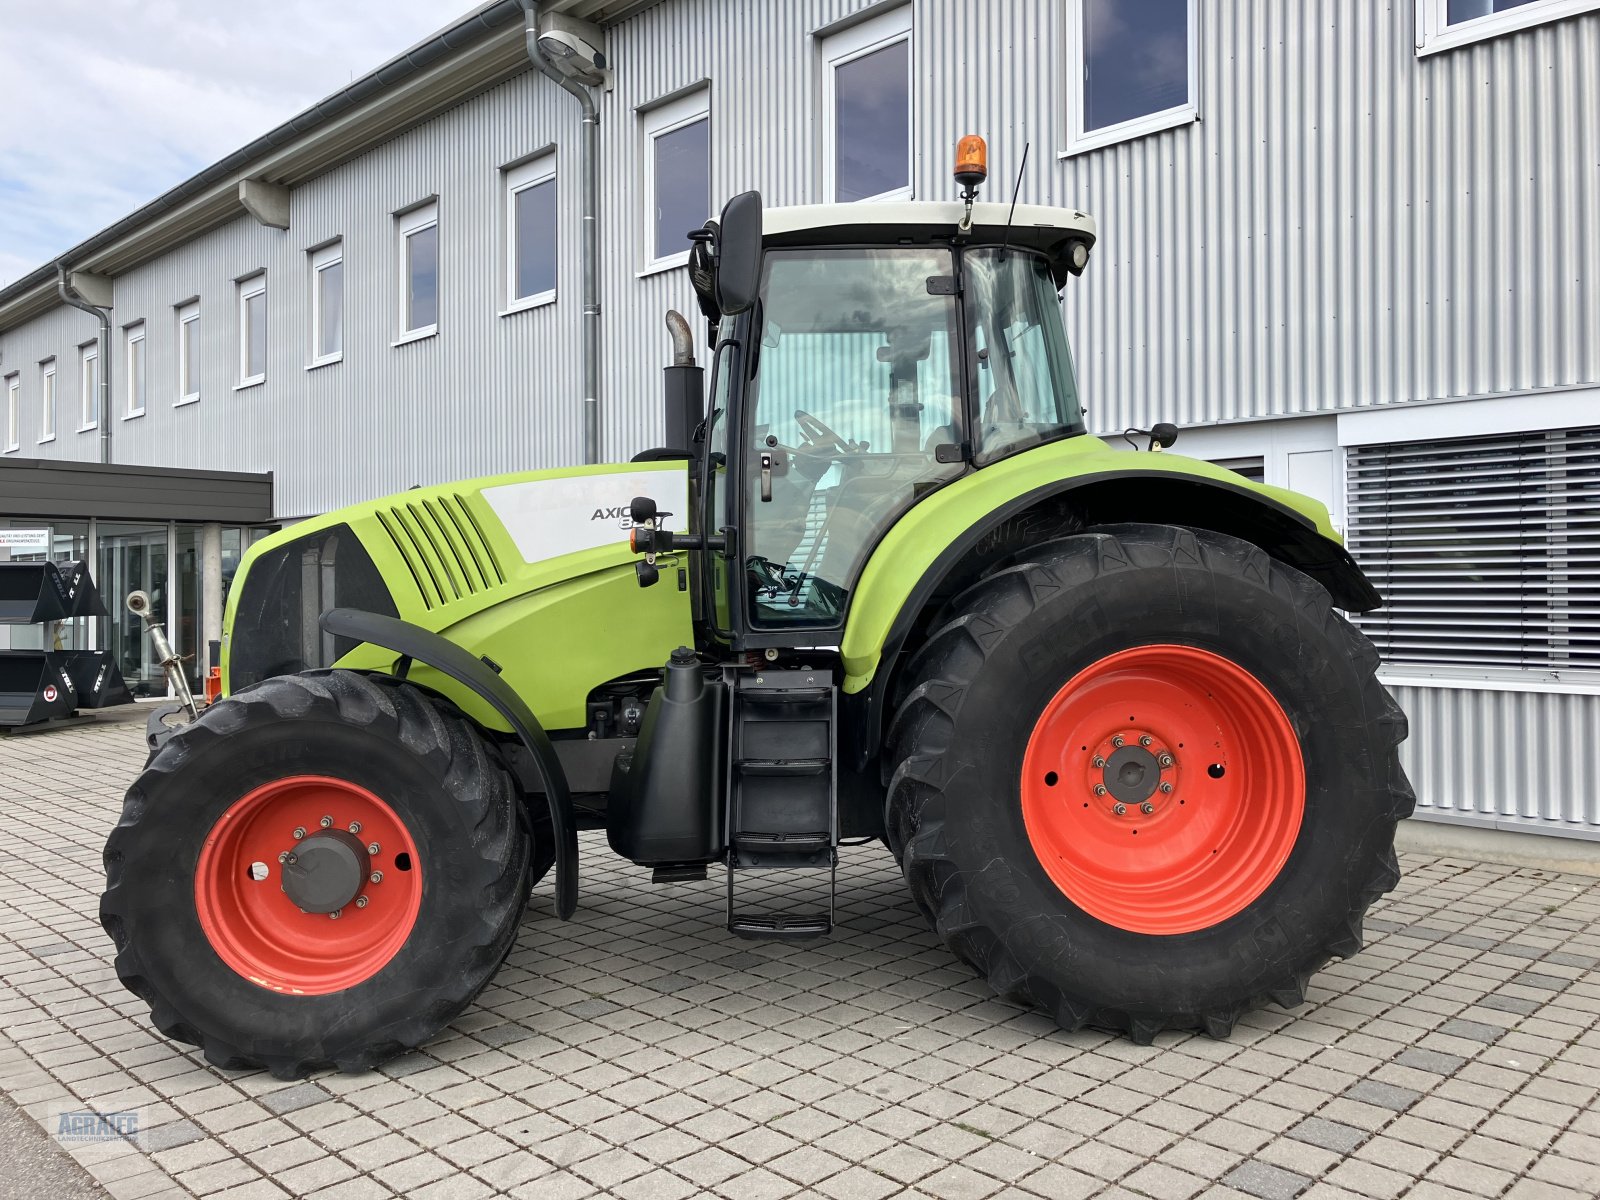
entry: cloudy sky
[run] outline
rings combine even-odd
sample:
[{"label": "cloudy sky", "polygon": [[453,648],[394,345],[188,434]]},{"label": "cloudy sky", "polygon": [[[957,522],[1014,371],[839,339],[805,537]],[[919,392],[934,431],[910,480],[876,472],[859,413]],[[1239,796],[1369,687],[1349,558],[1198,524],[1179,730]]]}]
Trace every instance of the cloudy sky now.
[{"label": "cloudy sky", "polygon": [[4,61],[5,114],[0,117],[0,285],[11,282],[476,6],[472,0],[0,0],[0,55]]}]

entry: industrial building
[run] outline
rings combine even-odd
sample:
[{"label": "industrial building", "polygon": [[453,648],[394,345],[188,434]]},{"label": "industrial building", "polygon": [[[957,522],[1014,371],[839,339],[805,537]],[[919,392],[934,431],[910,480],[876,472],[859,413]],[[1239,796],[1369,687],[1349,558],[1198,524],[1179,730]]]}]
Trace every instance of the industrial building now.
[{"label": "industrial building", "polygon": [[[1092,212],[1101,232],[1089,269],[1062,296],[1091,428],[1108,437],[1164,419],[1183,427],[1177,449],[1325,500],[1389,605],[1359,622],[1386,656],[1386,678],[1413,720],[1407,756],[1424,818],[1600,839],[1600,0],[1341,0],[1337,3],[1051,0],[494,0],[0,292],[0,532],[30,530],[9,552],[93,556],[107,592],[136,583],[162,597],[198,672],[221,609],[200,583],[208,563],[221,582],[256,531],[416,483],[632,455],[657,437],[667,309],[695,313],[681,236],[734,192],[756,187],[769,205],[953,196],[950,151],[964,132],[989,138],[989,199],[1019,198]],[[540,21],[598,39],[608,70],[596,87],[559,81]],[[106,485],[51,512],[35,486],[61,460]],[[119,470],[168,469],[178,484],[122,495]],[[121,664],[130,682],[157,677],[132,637]]]}]

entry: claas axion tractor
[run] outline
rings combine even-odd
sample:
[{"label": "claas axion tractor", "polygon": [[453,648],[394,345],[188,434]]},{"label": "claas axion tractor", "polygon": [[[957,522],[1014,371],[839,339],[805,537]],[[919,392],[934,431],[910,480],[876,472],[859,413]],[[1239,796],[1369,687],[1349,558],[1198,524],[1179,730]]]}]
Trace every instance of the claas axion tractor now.
[{"label": "claas axion tractor", "polygon": [[[1376,678],[1377,653],[1339,614],[1380,604],[1318,502],[1170,452],[1172,426],[1143,431],[1148,450],[1113,449],[1087,433],[1059,304],[1096,242],[1092,218],[1072,209],[977,201],[982,143],[966,139],[958,159],[959,200],[769,208],[745,192],[691,237],[690,276],[713,337],[708,390],[676,317],[677,365],[666,370],[665,445],[623,464],[521,473],[416,489],[288,527],[251,548],[230,592],[224,632],[224,698],[175,731],[160,730],[108,843],[102,913],[123,982],[150,1004],[157,1027],[224,1067],[264,1066],[283,1078],[325,1067],[364,1069],[433,1037],[482,990],[509,952],[532,887],[552,872],[554,913],[570,918],[578,901],[578,831],[604,828],[611,849],[667,885],[725,879],[728,931],[752,939],[827,935],[840,844],[881,838],[900,866],[914,902],[947,945],[1002,995],[1040,1007],[1063,1027],[1120,1029],[1143,1043],[1168,1027],[1226,1036],[1240,1015],[1268,1002],[1295,1007],[1318,967],[1359,950],[1364,910],[1398,880],[1393,833],[1414,802],[1398,758],[1406,719]],[[776,871],[816,898],[752,912],[752,873]]]}]

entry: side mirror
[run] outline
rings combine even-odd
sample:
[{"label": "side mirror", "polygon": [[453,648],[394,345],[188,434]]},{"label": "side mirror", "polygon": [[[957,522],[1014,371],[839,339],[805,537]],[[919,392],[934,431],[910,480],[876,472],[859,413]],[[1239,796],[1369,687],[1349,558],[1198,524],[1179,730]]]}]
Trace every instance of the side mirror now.
[{"label": "side mirror", "polygon": [[715,290],[717,306],[723,315],[736,315],[752,307],[756,300],[760,282],[762,236],[762,202],[759,192],[749,191],[735,196],[727,202],[719,219]]}]

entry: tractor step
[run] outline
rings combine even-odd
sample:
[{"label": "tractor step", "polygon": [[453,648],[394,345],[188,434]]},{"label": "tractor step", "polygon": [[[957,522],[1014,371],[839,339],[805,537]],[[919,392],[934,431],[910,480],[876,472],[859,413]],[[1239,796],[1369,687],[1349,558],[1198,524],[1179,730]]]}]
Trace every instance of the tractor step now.
[{"label": "tractor step", "polygon": [[832,914],[791,914],[793,915],[745,916],[730,920],[728,929],[737,936],[753,940],[765,939],[800,940],[824,936],[832,931]]},{"label": "tractor step", "polygon": [[[831,679],[825,672],[796,670],[743,672],[733,677],[728,798],[728,929],[740,937],[789,939],[822,936],[832,929],[838,834],[835,755],[836,695]],[[827,914],[743,914],[736,906],[736,875],[742,871],[781,869],[830,871]]]}]

